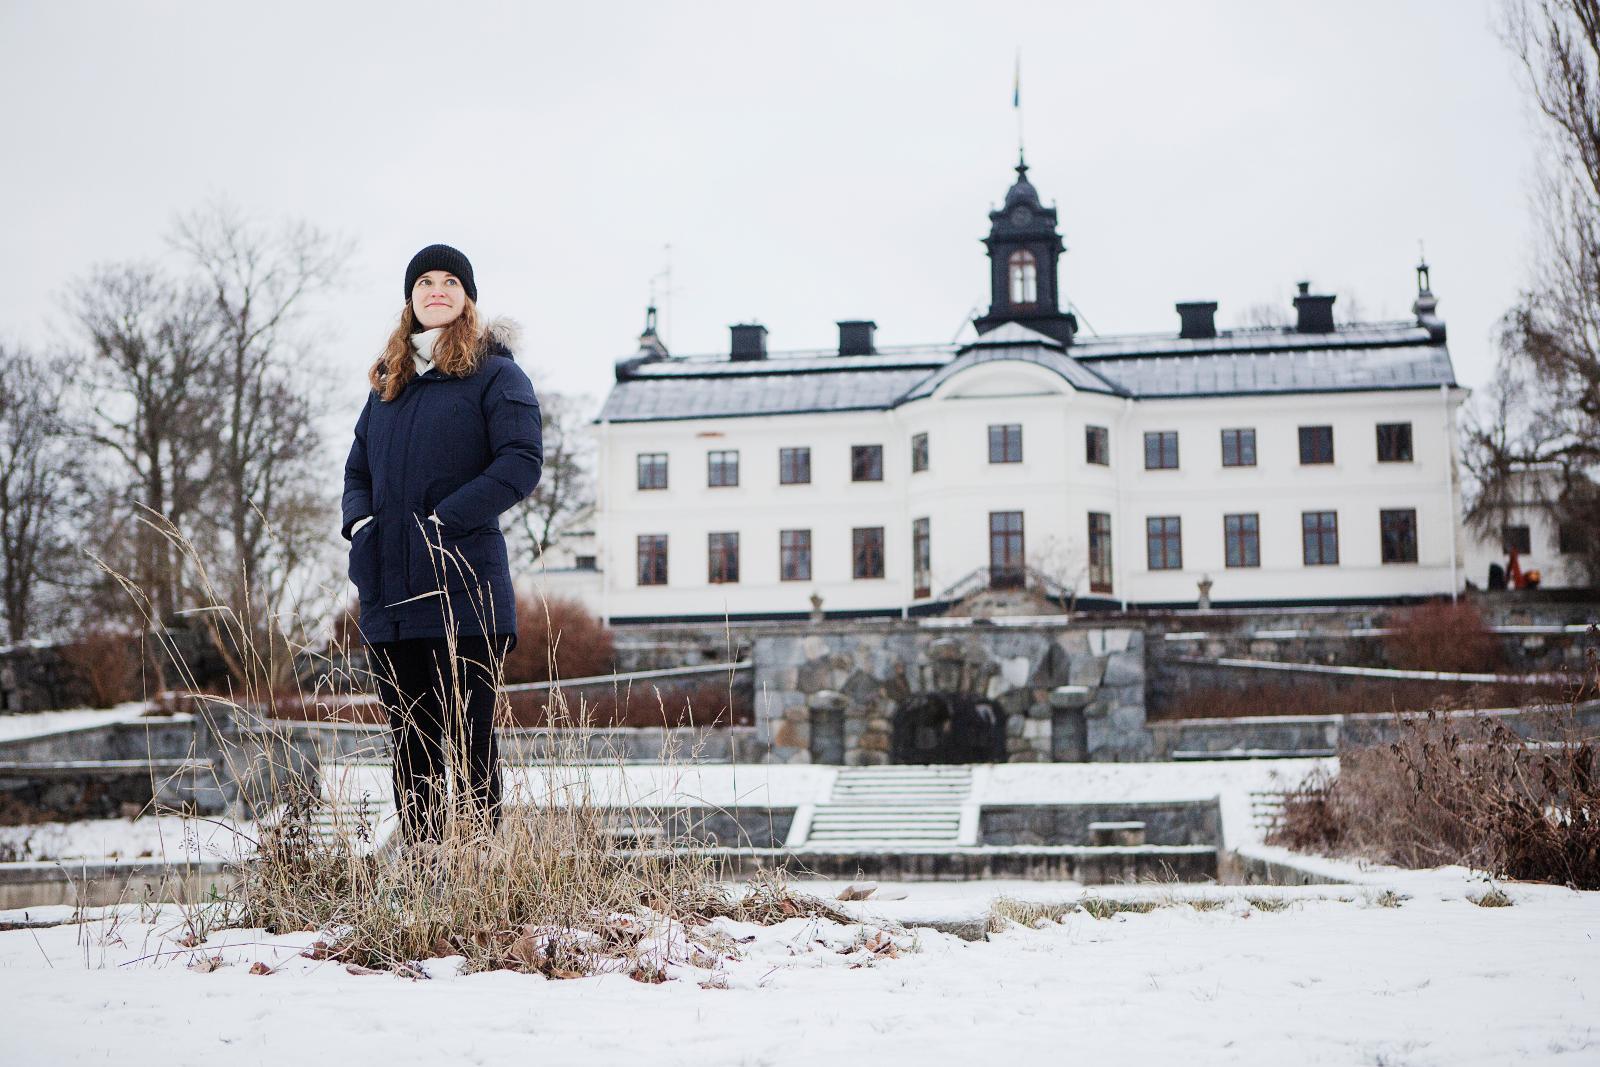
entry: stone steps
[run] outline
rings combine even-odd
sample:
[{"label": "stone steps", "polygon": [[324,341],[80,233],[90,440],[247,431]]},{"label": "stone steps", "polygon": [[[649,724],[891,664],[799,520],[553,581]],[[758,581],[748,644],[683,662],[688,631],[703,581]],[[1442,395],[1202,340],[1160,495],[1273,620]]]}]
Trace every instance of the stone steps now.
[{"label": "stone steps", "polygon": [[806,840],[807,848],[871,845],[955,845],[959,840],[962,806],[971,793],[971,768],[963,766],[894,766],[850,767],[838,771],[829,803],[817,805]]}]

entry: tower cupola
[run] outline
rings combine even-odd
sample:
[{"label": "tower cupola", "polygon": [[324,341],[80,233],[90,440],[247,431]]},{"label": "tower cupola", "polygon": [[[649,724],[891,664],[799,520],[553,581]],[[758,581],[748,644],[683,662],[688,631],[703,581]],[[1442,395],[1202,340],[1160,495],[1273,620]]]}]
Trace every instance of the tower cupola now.
[{"label": "tower cupola", "polygon": [[1028,176],[1029,167],[1019,155],[1016,180],[1008,190],[1003,205],[989,215],[992,229],[984,240],[991,263],[991,302],[988,312],[974,323],[980,335],[1007,322],[1020,323],[1069,345],[1077,329],[1074,315],[1061,311],[1058,284],[1058,264],[1064,245],[1057,229],[1057,214],[1054,207],[1045,207]]}]

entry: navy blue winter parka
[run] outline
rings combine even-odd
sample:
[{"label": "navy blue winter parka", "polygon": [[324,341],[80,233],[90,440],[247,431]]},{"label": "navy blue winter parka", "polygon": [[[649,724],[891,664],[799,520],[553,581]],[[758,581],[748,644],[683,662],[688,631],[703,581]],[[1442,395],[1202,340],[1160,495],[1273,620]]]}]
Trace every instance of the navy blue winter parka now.
[{"label": "navy blue winter parka", "polygon": [[[515,326],[498,321],[488,327],[486,355],[477,371],[466,377],[451,377],[434,368],[410,380],[395,400],[384,402],[372,391],[359,418],[345,469],[341,532],[350,542],[349,577],[359,593],[361,633],[367,642],[459,635],[516,635],[516,612],[505,541],[497,517],[532,492],[539,480],[542,466],[541,415],[532,383],[511,355]],[[374,518],[352,534],[351,527],[368,514]]]}]

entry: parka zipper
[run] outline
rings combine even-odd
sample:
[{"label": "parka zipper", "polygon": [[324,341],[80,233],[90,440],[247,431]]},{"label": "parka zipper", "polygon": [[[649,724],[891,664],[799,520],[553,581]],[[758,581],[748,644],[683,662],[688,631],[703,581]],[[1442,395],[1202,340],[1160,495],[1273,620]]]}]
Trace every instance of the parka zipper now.
[{"label": "parka zipper", "polygon": [[[413,379],[406,390],[408,408],[406,429],[404,437],[402,485],[406,476],[412,470],[413,432],[418,407],[416,386],[418,379]],[[402,558],[404,578],[404,590],[406,599],[414,595],[411,568],[411,558],[409,548],[410,538],[416,525],[416,516],[409,499],[403,501],[407,507],[408,514]]]}]

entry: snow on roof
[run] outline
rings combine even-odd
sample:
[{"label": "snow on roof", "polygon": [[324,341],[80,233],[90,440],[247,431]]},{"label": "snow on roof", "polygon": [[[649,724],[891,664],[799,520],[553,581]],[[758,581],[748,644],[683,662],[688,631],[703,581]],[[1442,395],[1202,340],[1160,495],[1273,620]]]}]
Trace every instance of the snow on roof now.
[{"label": "snow on roof", "polygon": [[709,376],[643,376],[615,383],[597,420],[619,422],[886,409],[893,406],[899,397],[929,375],[926,368],[898,369],[728,374]]},{"label": "snow on roof", "polygon": [[1219,353],[1202,356],[1147,356],[1097,359],[1087,364],[1135,397],[1172,397],[1377,390],[1455,385],[1450,357],[1442,344],[1393,347]]},{"label": "snow on roof", "polygon": [[1033,363],[1056,372],[1077,390],[1123,396],[1121,389],[1063,352],[1062,345],[1051,341],[1050,347],[1036,343],[995,345],[974,345],[958,358],[924,379],[901,398],[901,403],[929,396],[944,382],[970,368],[984,363],[1002,361]]},{"label": "snow on roof", "polygon": [[887,409],[928,396],[943,382],[981,362],[1028,361],[1056,372],[1076,390],[1137,398],[1160,398],[1433,388],[1457,384],[1444,338],[1413,322],[1344,325],[1332,333],[1310,334],[1283,327],[1222,331],[1217,337],[1185,339],[1168,334],[1078,338],[1070,347],[1017,323],[1007,323],[963,345],[907,346],[862,356],[842,356],[830,351],[775,353],[764,359],[735,361],[726,356],[675,357],[635,367],[614,386],[597,420],[622,422]]}]

